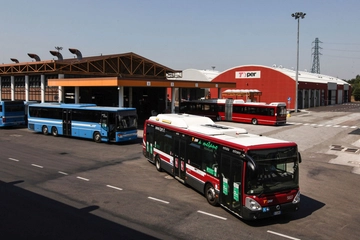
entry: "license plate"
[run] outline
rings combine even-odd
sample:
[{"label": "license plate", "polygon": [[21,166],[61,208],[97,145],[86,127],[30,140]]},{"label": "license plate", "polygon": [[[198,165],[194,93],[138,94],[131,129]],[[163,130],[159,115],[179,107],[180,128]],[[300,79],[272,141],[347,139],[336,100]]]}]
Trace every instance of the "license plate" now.
[{"label": "license plate", "polygon": [[272,214],[276,215],[280,215],[281,213],[281,211],[276,211]]}]

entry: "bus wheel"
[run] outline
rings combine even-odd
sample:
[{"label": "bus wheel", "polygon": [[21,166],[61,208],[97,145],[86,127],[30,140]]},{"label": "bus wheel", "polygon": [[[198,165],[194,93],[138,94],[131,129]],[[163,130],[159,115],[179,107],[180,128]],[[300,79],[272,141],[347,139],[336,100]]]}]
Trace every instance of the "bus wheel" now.
[{"label": "bus wheel", "polygon": [[42,133],[45,135],[49,134],[48,133],[48,127],[47,126],[43,126],[42,129]]},{"label": "bus wheel", "polygon": [[93,136],[93,140],[97,143],[100,143],[101,141],[101,136],[99,132],[94,132]]},{"label": "bus wheel", "polygon": [[155,164],[157,171],[161,172],[162,171],[161,166],[161,160],[158,154],[155,159]]},{"label": "bus wheel", "polygon": [[252,124],[257,125],[258,124],[258,120],[255,118],[252,119]]},{"label": "bus wheel", "polygon": [[52,127],[52,130],[51,131],[52,135],[56,137],[57,135],[58,137],[58,131],[56,127]]},{"label": "bus wheel", "polygon": [[213,206],[216,206],[218,203],[216,195],[215,188],[211,185],[213,184],[207,183],[205,187],[205,196],[209,204]]}]

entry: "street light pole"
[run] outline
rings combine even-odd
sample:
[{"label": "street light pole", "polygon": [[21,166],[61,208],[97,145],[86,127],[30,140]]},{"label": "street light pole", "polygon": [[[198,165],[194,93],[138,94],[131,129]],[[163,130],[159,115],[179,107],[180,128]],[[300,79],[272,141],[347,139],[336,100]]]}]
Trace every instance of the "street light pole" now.
[{"label": "street light pole", "polygon": [[298,110],[298,80],[299,62],[299,32],[300,22],[300,18],[304,18],[306,14],[307,13],[300,12],[296,12],[290,15],[296,19],[294,20],[298,20],[297,33],[297,60],[296,75],[296,79],[295,96],[295,112],[299,111]]}]

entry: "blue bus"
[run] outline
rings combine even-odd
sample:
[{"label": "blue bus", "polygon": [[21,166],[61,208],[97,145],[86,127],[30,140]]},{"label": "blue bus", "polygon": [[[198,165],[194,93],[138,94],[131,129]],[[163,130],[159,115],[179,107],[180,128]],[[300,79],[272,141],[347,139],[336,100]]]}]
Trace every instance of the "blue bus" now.
[{"label": "blue bus", "polygon": [[5,101],[0,101],[0,127],[25,126],[25,108],[24,101],[19,101],[3,100]]},{"label": "blue bus", "polygon": [[95,104],[75,104],[53,103],[41,103],[37,104],[32,104],[28,106],[28,129],[37,132],[41,132],[46,135],[49,134],[56,136],[60,135],[84,138],[92,139],[96,142],[123,142],[137,139],[137,113],[135,108],[107,107],[98,106]]}]

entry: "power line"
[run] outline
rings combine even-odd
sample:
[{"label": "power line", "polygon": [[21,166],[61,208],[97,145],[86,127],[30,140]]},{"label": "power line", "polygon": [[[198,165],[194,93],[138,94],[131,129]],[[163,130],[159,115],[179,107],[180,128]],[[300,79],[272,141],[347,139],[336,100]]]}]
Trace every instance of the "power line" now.
[{"label": "power line", "polygon": [[340,58],[355,59],[360,59],[360,57],[353,57],[339,56],[330,55],[322,54],[322,56],[333,57]]},{"label": "power line", "polygon": [[335,49],[323,48],[326,50],[337,51],[352,52],[360,52],[360,50],[349,50],[339,49]]},{"label": "power line", "polygon": [[324,42],[322,43],[327,44],[342,45],[359,45],[360,47],[360,43],[334,43]]}]

